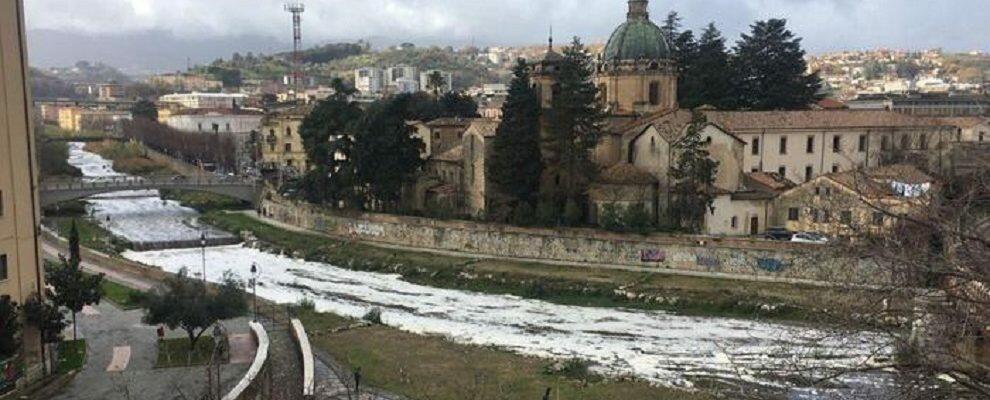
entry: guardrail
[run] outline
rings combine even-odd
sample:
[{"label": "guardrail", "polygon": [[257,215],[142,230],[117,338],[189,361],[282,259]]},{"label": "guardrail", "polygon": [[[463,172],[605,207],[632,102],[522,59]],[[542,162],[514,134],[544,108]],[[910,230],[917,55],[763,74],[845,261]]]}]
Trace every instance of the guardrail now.
[{"label": "guardrail", "polygon": [[135,186],[139,187],[156,186],[182,186],[195,185],[218,186],[234,186],[257,185],[257,181],[250,179],[219,177],[212,177],[208,178],[200,177],[168,176],[150,177],[117,176],[119,177],[112,177],[93,178],[82,180],[55,180],[43,182],[39,185],[42,191],[110,188]]},{"label": "guardrail", "polygon": [[292,331],[292,336],[297,344],[303,364],[303,399],[311,399],[315,394],[314,356],[311,345],[304,327],[301,321],[297,319],[291,319]]},{"label": "guardrail", "polygon": [[250,322],[250,328],[258,343],[258,348],[254,360],[245,375],[232,390],[223,396],[222,400],[243,400],[256,397],[254,395],[259,392],[259,385],[263,384],[260,378],[264,370],[268,366],[270,341],[266,331],[260,323],[254,322]]}]

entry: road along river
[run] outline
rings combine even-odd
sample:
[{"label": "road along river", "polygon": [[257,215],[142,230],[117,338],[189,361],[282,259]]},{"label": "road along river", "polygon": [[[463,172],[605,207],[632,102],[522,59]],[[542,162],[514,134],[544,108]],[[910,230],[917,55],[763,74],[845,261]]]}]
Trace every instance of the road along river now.
[{"label": "road along river", "polygon": [[[596,371],[609,376],[632,376],[662,385],[692,387],[705,381],[748,382],[767,387],[786,387],[799,370],[821,375],[838,368],[859,368],[873,362],[876,350],[884,347],[877,337],[864,333],[835,332],[802,326],[724,318],[679,316],[663,312],[559,305],[514,297],[435,288],[405,282],[395,275],[354,271],[327,264],[308,262],[237,245],[206,248],[207,279],[218,282],[226,270],[248,281],[252,263],[260,268],[258,295],[270,300],[289,303],[305,299],[313,300],[318,310],[359,319],[375,306],[381,309],[383,323],[409,332],[443,336],[459,343],[495,346],[522,354],[550,358],[579,358],[593,362]],[[189,221],[197,216],[195,211],[150,196],[146,198],[116,197],[91,200],[97,217],[111,217],[106,227],[124,238],[175,240],[200,233]],[[172,272],[202,270],[201,249],[171,249],[162,251],[126,252],[123,257]],[[113,173],[105,160],[73,144],[70,163],[81,168],[87,176],[98,177]],[[790,398],[829,398],[828,392],[793,389]],[[861,387],[864,379],[849,379],[842,383]]]}]

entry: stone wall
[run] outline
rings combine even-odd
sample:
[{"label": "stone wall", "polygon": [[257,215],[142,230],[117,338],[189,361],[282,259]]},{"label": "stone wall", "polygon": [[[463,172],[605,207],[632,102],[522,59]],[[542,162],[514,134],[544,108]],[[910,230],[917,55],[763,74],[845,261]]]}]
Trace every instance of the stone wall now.
[{"label": "stone wall", "polygon": [[348,213],[285,200],[272,194],[265,197],[260,206],[262,214],[278,221],[341,238],[430,250],[460,252],[470,256],[483,256],[590,266],[622,267],[661,272],[767,281],[847,282],[859,284],[879,284],[880,274],[868,263],[827,256],[822,247],[752,239],[664,235],[647,236],[619,234],[587,229],[541,229],[462,221],[448,221],[380,214]]}]

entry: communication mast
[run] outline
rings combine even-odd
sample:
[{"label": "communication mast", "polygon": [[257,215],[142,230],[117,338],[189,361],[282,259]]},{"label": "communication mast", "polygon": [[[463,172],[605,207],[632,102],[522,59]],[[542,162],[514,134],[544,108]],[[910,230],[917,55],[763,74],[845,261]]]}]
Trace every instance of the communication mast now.
[{"label": "communication mast", "polygon": [[293,20],[293,70],[290,84],[298,91],[301,91],[303,79],[301,67],[301,58],[302,34],[301,17],[305,10],[304,3],[285,3],[284,10],[292,14]]}]

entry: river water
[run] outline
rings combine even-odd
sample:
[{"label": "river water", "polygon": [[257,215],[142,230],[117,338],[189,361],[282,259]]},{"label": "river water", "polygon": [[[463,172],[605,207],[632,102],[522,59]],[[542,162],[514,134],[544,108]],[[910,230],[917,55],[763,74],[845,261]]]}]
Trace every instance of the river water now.
[{"label": "river water", "polygon": [[[764,387],[788,387],[797,370],[811,369],[816,376],[837,368],[862,366],[871,362],[875,349],[884,347],[877,337],[864,333],[833,332],[808,327],[725,318],[677,316],[666,312],[566,306],[515,297],[434,288],[402,281],[399,276],[357,271],[277,255],[242,246],[225,246],[206,248],[207,280],[218,281],[227,270],[247,282],[252,263],[260,267],[258,295],[269,300],[288,303],[306,299],[313,300],[318,310],[359,319],[375,306],[382,310],[382,320],[387,325],[413,333],[440,335],[459,343],[495,346],[525,355],[559,359],[578,358],[593,362],[595,371],[613,377],[632,376],[664,386],[691,387],[713,381],[751,384]],[[171,202],[164,202],[153,192],[144,197],[114,195],[91,200],[94,212],[111,232],[129,239],[145,241],[196,238],[201,230],[194,222],[196,212]],[[163,251],[125,252],[124,257],[174,273],[186,268],[193,272],[202,270],[201,249],[172,249]],[[788,399],[823,399],[876,389],[876,376],[857,376],[838,382],[847,388],[826,391],[791,388]],[[92,178],[115,175],[107,161],[73,143],[70,162]]]}]

